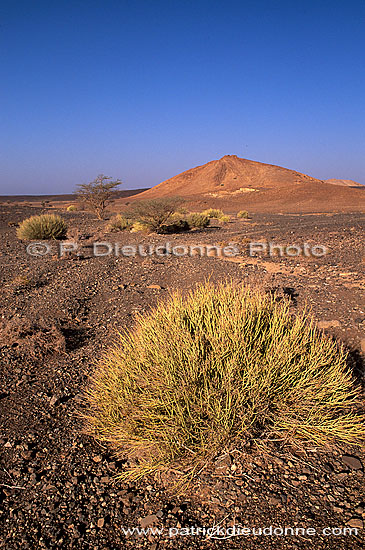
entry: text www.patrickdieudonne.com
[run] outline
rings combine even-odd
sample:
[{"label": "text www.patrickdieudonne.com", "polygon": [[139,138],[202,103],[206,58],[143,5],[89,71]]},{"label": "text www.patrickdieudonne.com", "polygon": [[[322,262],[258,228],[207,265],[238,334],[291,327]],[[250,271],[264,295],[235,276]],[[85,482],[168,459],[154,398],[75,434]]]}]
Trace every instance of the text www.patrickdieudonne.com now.
[{"label": "text www.patrickdieudonne.com", "polygon": [[228,527],[224,527],[217,525],[209,527],[201,527],[195,526],[160,528],[149,527],[143,528],[139,527],[121,528],[121,530],[125,536],[157,536],[167,536],[171,538],[183,536],[195,536],[214,539],[227,539],[240,536],[272,536],[276,537],[285,536],[290,537],[339,536],[356,536],[358,533],[358,529],[353,527],[324,527],[319,529],[312,527],[305,528],[301,527],[286,527],[276,526],[254,527],[248,527],[240,525],[235,525]]}]

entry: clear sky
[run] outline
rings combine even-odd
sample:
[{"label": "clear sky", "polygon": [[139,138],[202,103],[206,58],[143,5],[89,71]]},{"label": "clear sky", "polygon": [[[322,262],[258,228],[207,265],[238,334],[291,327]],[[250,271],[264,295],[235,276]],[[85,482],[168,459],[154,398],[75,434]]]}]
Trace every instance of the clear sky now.
[{"label": "clear sky", "polygon": [[0,55],[1,75],[0,98],[0,194],[65,193],[103,173],[122,180],[125,188],[149,187],[192,167],[229,154],[291,168],[322,179],[334,177],[365,181],[365,2],[361,0],[306,0],[242,1],[192,0],[17,1],[2,0],[0,7]]}]

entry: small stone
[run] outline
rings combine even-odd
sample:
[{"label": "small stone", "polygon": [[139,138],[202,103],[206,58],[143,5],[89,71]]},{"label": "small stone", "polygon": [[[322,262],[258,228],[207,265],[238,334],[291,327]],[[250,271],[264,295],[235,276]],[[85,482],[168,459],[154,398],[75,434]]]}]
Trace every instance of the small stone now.
[{"label": "small stone", "polygon": [[102,528],[103,527],[105,522],[104,518],[99,518],[97,522],[97,524],[98,528]]},{"label": "small stone", "polygon": [[344,455],[342,458],[343,463],[351,469],[356,470],[361,470],[363,467],[361,461],[356,457],[349,455]]},{"label": "small stone", "polygon": [[92,458],[92,460],[96,463],[98,463],[102,461],[102,456],[100,455],[94,455]]},{"label": "small stone", "polygon": [[163,289],[163,287],[159,285],[153,284],[152,285],[148,285],[147,288],[150,289],[155,289],[159,290]]},{"label": "small stone", "polygon": [[329,321],[321,321],[318,323],[318,327],[322,329],[333,328],[337,327],[337,328],[341,327],[341,323],[337,320],[331,320]]},{"label": "small stone", "polygon": [[11,448],[12,447],[12,443],[8,441],[9,442],[5,443],[4,447],[7,448]]},{"label": "small stone", "polygon": [[354,528],[361,529],[364,527],[364,523],[362,519],[358,518],[351,518],[347,523],[347,525]]},{"label": "small stone", "polygon": [[32,454],[31,451],[23,451],[22,450],[21,455],[24,460],[30,460]]},{"label": "small stone", "polygon": [[147,527],[153,523],[158,521],[158,517],[154,514],[151,514],[143,518],[139,518],[141,519],[139,520],[142,528],[146,528]]},{"label": "small stone", "polygon": [[365,355],[365,338],[363,338],[360,343],[360,347],[363,354]]},{"label": "small stone", "polygon": [[274,505],[276,506],[281,504],[281,500],[275,497],[270,497],[269,502],[269,504]]},{"label": "small stone", "polygon": [[58,401],[58,397],[55,395],[51,398],[50,402],[50,406],[54,406],[57,402]]}]

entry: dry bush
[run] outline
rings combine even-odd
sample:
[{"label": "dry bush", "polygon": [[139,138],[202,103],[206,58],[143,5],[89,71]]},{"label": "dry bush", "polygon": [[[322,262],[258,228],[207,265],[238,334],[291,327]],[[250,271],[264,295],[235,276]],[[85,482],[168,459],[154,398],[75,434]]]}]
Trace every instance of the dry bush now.
[{"label": "dry bush", "polygon": [[67,224],[60,216],[53,214],[43,214],[38,216],[33,216],[24,220],[17,229],[17,237],[22,240],[31,240],[62,239],[66,237],[67,231]]},{"label": "dry bush", "polygon": [[133,225],[130,219],[129,219],[119,214],[113,217],[112,217],[107,227],[107,231],[114,232],[122,231],[126,229],[130,229]]},{"label": "dry bush", "polygon": [[224,215],[223,211],[220,209],[209,208],[209,209],[203,211],[202,213],[210,218],[214,218],[219,219]]},{"label": "dry bush", "polygon": [[72,204],[68,206],[66,210],[69,212],[72,212],[77,211],[77,206]]},{"label": "dry bush", "polygon": [[202,213],[192,213],[187,217],[187,221],[190,228],[194,228],[201,229],[205,228],[209,225],[210,221],[210,218],[206,215]]},{"label": "dry bush", "polygon": [[146,232],[146,233],[150,232],[150,228],[147,225],[137,221],[133,223],[131,228],[131,232]]},{"label": "dry bush", "polygon": [[180,233],[184,232],[189,231],[190,228],[188,223],[186,219],[181,218],[179,219],[172,220],[165,224],[162,224],[158,230],[157,229],[157,233],[162,234],[167,234]]},{"label": "dry bush", "polygon": [[248,219],[249,217],[248,211],[244,210],[242,210],[237,213],[237,218],[244,219]]},{"label": "dry bush", "polygon": [[167,197],[169,198],[136,201],[132,204],[126,215],[135,222],[137,222],[147,227],[152,231],[158,232],[162,227],[173,223],[173,216],[181,207],[184,201],[178,197]]},{"label": "dry bush", "polygon": [[340,442],[356,443],[364,439],[363,417],[357,410],[359,393],[354,384],[344,349],[318,330],[306,313],[294,318],[289,311],[289,303],[254,289],[231,283],[217,286],[208,283],[199,287],[185,298],[177,293],[144,317],[139,316],[134,329],[121,335],[120,340],[100,363],[87,393],[86,430],[103,445],[108,444],[118,457],[127,457],[131,460],[129,470],[122,476],[134,479],[153,471],[177,468],[189,476],[219,453],[239,445],[246,439],[260,440],[272,438],[301,445],[307,442],[320,446]]}]

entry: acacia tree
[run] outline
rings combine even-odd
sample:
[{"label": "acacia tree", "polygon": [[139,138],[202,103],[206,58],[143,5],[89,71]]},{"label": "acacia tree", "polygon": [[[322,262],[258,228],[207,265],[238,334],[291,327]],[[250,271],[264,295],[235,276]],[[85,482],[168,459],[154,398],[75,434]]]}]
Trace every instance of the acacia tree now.
[{"label": "acacia tree", "polygon": [[84,204],[85,206],[93,211],[99,219],[103,219],[104,212],[107,206],[114,198],[118,186],[122,184],[122,180],[115,180],[102,174],[100,174],[92,182],[85,184],[79,184],[76,193],[78,200]]}]

